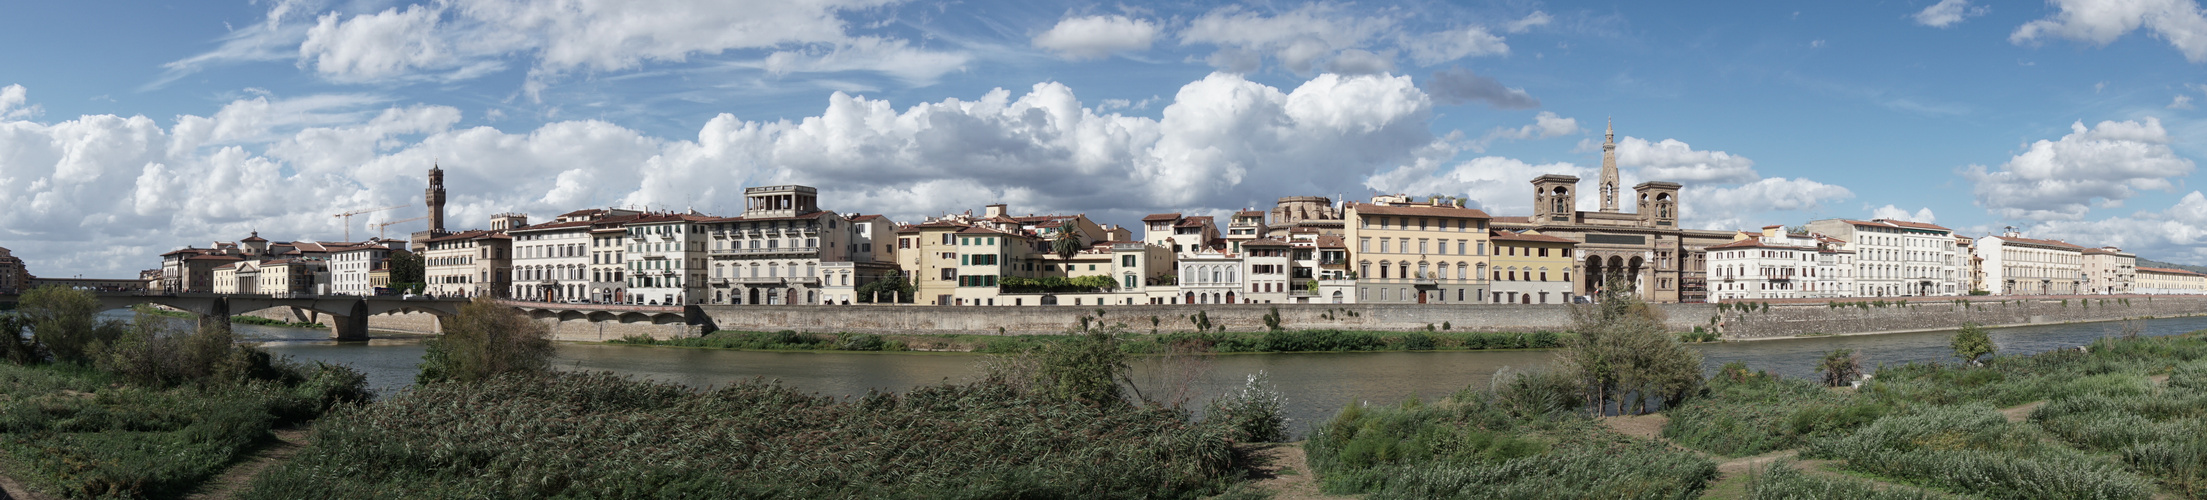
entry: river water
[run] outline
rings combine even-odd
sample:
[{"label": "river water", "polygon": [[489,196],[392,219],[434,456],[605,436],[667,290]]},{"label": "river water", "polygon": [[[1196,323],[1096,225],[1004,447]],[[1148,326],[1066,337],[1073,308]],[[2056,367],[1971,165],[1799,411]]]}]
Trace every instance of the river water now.
[{"label": "river water", "polygon": [[[1147,357],[1135,362],[1136,383],[1153,398],[1187,397],[1192,406],[1239,387],[1248,375],[1263,371],[1287,397],[1291,428],[1298,434],[1350,403],[1394,404],[1412,395],[1434,400],[1470,386],[1484,387],[1498,370],[1539,368],[1554,359],[1551,351],[1459,351],[1441,352],[1230,354],[1174,359]],[[983,372],[984,355],[941,353],[759,352],[589,344],[559,344],[556,364],[560,369],[602,371],[699,387],[718,386],[753,379],[775,380],[802,391],[840,397],[861,395],[870,390],[901,391],[923,385],[976,380]],[[1949,331],[1699,344],[1708,371],[1732,360],[1788,377],[1813,378],[1815,362],[1832,349],[1855,349],[1868,365],[1950,360]],[[331,342],[326,330],[235,325],[235,331],[273,353],[298,359],[350,365],[366,374],[371,387],[382,395],[394,394],[410,385],[424,349],[421,337],[377,331],[368,342]],[[1991,329],[1990,336],[2000,353],[2033,353],[2088,344],[2099,337],[2117,334],[2116,322]],[[2147,337],[2207,329],[2207,316],[2144,320]]]}]

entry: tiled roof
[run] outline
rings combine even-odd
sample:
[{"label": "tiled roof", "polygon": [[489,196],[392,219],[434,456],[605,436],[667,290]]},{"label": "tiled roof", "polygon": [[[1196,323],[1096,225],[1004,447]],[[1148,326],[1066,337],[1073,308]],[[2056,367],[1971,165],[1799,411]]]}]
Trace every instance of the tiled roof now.
[{"label": "tiled roof", "polygon": [[1236,217],[1264,217],[1267,212],[1254,210],[1249,210],[1247,211],[1237,211],[1235,214]]},{"label": "tiled roof", "polygon": [[882,218],[885,216],[878,214],[862,214],[848,219],[854,222],[864,222]]},{"label": "tiled roof", "polygon": [[1933,224],[1927,223],[1904,221],[1885,219],[1878,219],[1878,221],[1901,227],[1951,232],[1951,229]]},{"label": "tiled roof", "polygon": [[592,225],[599,221],[591,220],[574,220],[566,222],[550,222],[509,229],[509,231],[516,232],[526,232],[566,228],[587,227]]},{"label": "tiled roof", "polygon": [[1496,223],[1526,224],[1531,222],[1531,217],[1527,216],[1500,216],[1491,218],[1491,222]]},{"label": "tiled roof", "polygon": [[1213,218],[1209,216],[1192,216],[1183,218],[1179,224],[1175,227],[1193,227],[1205,225],[1212,222]]},{"label": "tiled roof", "polygon": [[1545,243],[1557,243],[1576,244],[1576,241],[1553,236],[1538,234],[1526,234],[1509,231],[1493,231],[1491,235],[1491,239],[1506,241],[1540,242]]},{"label": "tiled roof", "polygon": [[1345,238],[1341,236],[1331,235],[1321,235],[1317,237],[1316,244],[1317,248],[1346,248]]},{"label": "tiled roof", "polygon": [[1271,238],[1264,238],[1248,241],[1241,244],[1245,247],[1259,246],[1266,247],[1280,247],[1289,246],[1289,242]]},{"label": "tiled roof", "polygon": [[1175,221],[1181,218],[1181,214],[1177,213],[1163,213],[1159,214],[1152,214],[1140,219],[1144,222]]},{"label": "tiled roof", "polygon": [[2065,242],[2054,240],[2047,240],[2017,237],[2013,237],[2001,236],[2000,239],[2009,242],[2072,249],[2082,249],[2083,247]]},{"label": "tiled roof", "polygon": [[2134,269],[2141,273],[2151,272],[2153,273],[2182,275],[2201,276],[2201,274],[2193,271],[2178,269],[2147,267],[2138,267]]},{"label": "tiled roof", "polygon": [[200,255],[188,258],[185,260],[209,261],[207,260],[220,261],[238,261],[245,260],[241,257],[224,255]]},{"label": "tiled roof", "polygon": [[1361,215],[1402,215],[1440,217],[1458,217],[1488,219],[1492,217],[1480,210],[1467,208],[1420,206],[1389,206],[1364,203],[1352,203],[1351,207]]}]

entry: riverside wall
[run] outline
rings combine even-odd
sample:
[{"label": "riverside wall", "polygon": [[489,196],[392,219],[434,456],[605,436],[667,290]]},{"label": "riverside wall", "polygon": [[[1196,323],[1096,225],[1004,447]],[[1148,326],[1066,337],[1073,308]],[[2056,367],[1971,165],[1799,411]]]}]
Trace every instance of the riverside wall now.
[{"label": "riverside wall", "polygon": [[1804,336],[1886,333],[1953,329],[1970,322],[1985,326],[2019,326],[2108,321],[2152,317],[2207,315],[2207,295],[2075,295],[2071,296],[1993,296],[1833,301],[1801,299],[1735,302],[1702,315],[1703,326],[1713,325],[1725,338],[1741,340]]}]

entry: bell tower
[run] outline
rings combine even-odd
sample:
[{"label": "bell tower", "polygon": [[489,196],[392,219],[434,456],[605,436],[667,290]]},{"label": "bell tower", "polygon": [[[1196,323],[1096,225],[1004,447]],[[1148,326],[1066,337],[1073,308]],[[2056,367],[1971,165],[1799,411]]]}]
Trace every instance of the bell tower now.
[{"label": "bell tower", "polygon": [[1556,223],[1573,223],[1577,214],[1575,196],[1579,178],[1567,175],[1550,174],[1537,177],[1531,181],[1535,187],[1533,224],[1540,225]]},{"label": "bell tower", "polygon": [[443,183],[443,171],[434,163],[428,174],[429,185],[425,192],[425,201],[427,206],[428,228],[431,233],[445,233],[444,218],[444,207],[446,200],[446,193]]},{"label": "bell tower", "polygon": [[1618,197],[1620,193],[1620,181],[1615,159],[1614,127],[1613,122],[1605,125],[1605,140],[1602,146],[1603,158],[1600,185],[1601,206],[1600,211],[1614,213],[1619,211]]}]

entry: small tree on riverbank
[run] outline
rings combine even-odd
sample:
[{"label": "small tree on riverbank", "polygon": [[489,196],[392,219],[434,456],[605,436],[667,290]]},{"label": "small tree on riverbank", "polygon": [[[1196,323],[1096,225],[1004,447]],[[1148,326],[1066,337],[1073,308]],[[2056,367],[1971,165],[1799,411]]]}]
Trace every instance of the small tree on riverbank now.
[{"label": "small tree on riverbank", "polygon": [[472,382],[507,373],[539,374],[548,370],[550,357],[554,351],[545,325],[488,298],[480,297],[460,309],[459,314],[443,321],[443,336],[425,342],[427,346],[416,383],[448,381]]},{"label": "small tree on riverbank", "polygon": [[1819,363],[1818,370],[1822,375],[1822,382],[1829,387],[1836,387],[1848,385],[1861,375],[1862,371],[1861,358],[1856,352],[1850,349],[1839,349],[1827,353]]},{"label": "small tree on riverbank", "polygon": [[100,309],[98,299],[89,292],[56,285],[49,285],[28,291],[20,298],[18,311],[30,325],[35,342],[57,361],[75,363],[90,363],[97,347],[122,337],[128,328],[118,321],[101,321],[96,316]]},{"label": "small tree on riverbank", "polygon": [[1666,331],[1662,313],[1628,291],[1629,286],[1620,280],[1612,280],[1595,303],[1570,306],[1574,335],[1568,338],[1559,365],[1580,380],[1589,409],[1596,417],[1604,414],[1613,402],[1620,414],[1645,412],[1648,400],[1660,397],[1666,406],[1675,406],[1702,389],[1701,356]]},{"label": "small tree on riverbank", "polygon": [[1965,364],[1974,366],[1982,364],[1978,358],[1989,357],[1995,353],[1995,348],[1986,331],[1980,326],[1974,323],[1965,323],[1952,338],[1950,345],[1956,357]]}]

